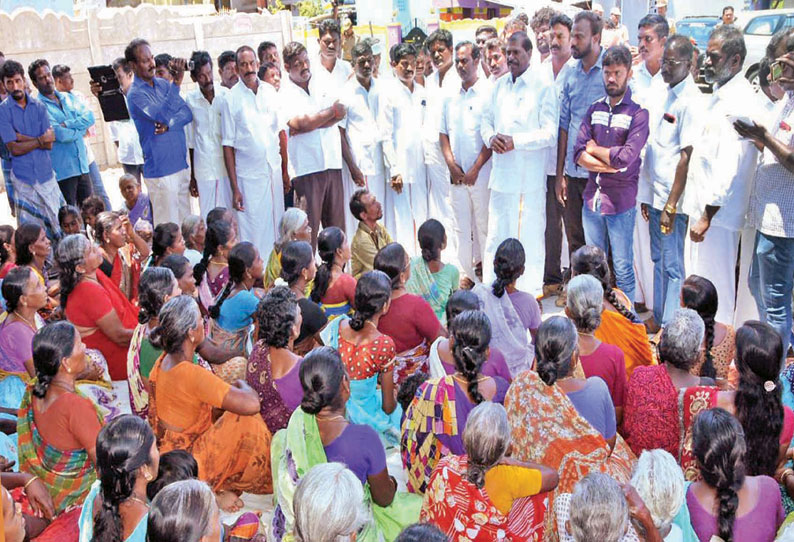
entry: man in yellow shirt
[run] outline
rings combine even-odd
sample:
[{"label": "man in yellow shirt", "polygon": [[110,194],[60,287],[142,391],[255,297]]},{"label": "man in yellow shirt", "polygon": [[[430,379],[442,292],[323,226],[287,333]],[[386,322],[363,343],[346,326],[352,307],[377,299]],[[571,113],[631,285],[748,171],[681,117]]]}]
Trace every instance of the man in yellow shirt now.
[{"label": "man in yellow shirt", "polygon": [[382,206],[375,196],[366,189],[360,189],[353,194],[349,203],[350,211],[359,222],[358,228],[353,237],[351,245],[352,261],[352,274],[357,279],[363,274],[373,269],[373,263],[377,252],[392,241],[391,236],[384,226],[377,222],[384,216]]}]

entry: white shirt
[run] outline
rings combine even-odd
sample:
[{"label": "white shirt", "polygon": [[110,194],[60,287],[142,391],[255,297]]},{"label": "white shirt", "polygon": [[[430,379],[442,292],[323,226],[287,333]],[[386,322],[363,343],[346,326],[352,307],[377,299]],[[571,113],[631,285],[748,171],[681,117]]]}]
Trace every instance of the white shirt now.
[{"label": "white shirt", "polygon": [[655,117],[649,117],[650,133],[640,176],[637,198],[639,202],[649,204],[657,210],[662,210],[666,203],[675,178],[675,173],[680,157],[681,150],[689,146],[696,147],[701,135],[701,125],[700,121],[704,107],[702,94],[690,74],[685,79],[673,88],[669,88],[662,108],[656,111]]},{"label": "white shirt", "polygon": [[[571,56],[561,68],[556,77],[554,74],[551,54],[541,64],[540,69],[545,72],[544,76],[554,81],[554,94],[556,102],[556,116],[559,118],[564,78],[565,74],[576,64],[576,60]],[[556,176],[557,156],[558,147],[557,143],[558,133],[556,133],[553,144],[549,150],[546,165],[546,176]]]},{"label": "white shirt", "polygon": [[[341,140],[338,125],[334,124],[325,128],[319,128],[302,134],[288,135],[288,146],[289,160],[296,177],[329,170],[342,168]],[[322,110],[332,106],[339,90],[328,84],[328,77],[312,75],[308,87],[308,93],[296,84],[288,77],[282,80],[279,95],[281,103],[280,112],[282,125],[286,125],[288,121],[299,116],[315,114]],[[320,65],[319,70],[325,69]]]},{"label": "white shirt", "polygon": [[353,74],[353,70],[351,64],[341,59],[337,58],[333,69],[330,73],[322,64],[320,55],[311,60],[311,68],[313,77],[320,76],[329,80],[332,87],[335,99],[340,99],[344,96],[341,91]]},{"label": "white shirt", "polygon": [[419,127],[423,126],[427,105],[425,90],[422,85],[415,83],[413,93],[408,89],[397,77],[384,82],[378,121],[378,125],[383,143],[384,160],[390,176],[402,175],[403,183],[426,182],[426,171],[424,167],[424,155],[423,138],[418,136]]},{"label": "white shirt", "polygon": [[425,163],[430,164],[446,164],[440,151],[439,136],[443,106],[446,100],[457,93],[461,87],[462,83],[453,63],[448,69],[441,83],[439,83],[439,73],[437,69],[425,80],[425,89],[427,100],[427,107],[424,121],[423,132],[425,143]]},{"label": "white shirt", "polygon": [[227,178],[221,142],[221,116],[223,96],[230,91],[221,85],[214,85],[215,96],[212,103],[206,99],[199,88],[188,93],[185,99],[193,114],[193,121],[187,125],[186,135],[188,148],[193,149],[194,165],[194,172],[196,180],[218,180]]},{"label": "white shirt", "polygon": [[235,168],[237,177],[249,178],[260,178],[269,174],[265,165],[276,171],[269,156],[275,150],[278,154],[278,132],[273,130],[275,123],[278,98],[274,88],[270,85],[260,81],[258,85],[256,94],[245,85],[242,78],[228,91],[221,103],[221,121],[222,145],[233,147],[235,151]]},{"label": "white shirt", "polygon": [[346,109],[346,115],[339,125],[345,130],[354,161],[364,175],[382,175],[384,171],[382,144],[379,133],[376,128],[378,115],[380,108],[380,90],[383,84],[372,77],[369,92],[364,88],[356,78],[352,78],[344,85],[341,100]]},{"label": "white shirt", "polygon": [[492,157],[492,171],[488,188],[499,192],[516,194],[545,189],[545,176],[547,155],[556,140],[558,125],[558,117],[553,82],[545,77],[541,71],[528,68],[515,82],[509,72],[497,81],[483,116],[481,132],[482,138],[489,145],[493,136],[499,133],[513,137],[515,149],[503,154],[494,153]]},{"label": "white shirt", "polygon": [[481,134],[482,117],[494,86],[486,79],[478,79],[473,86],[466,90],[461,86],[456,94],[452,96],[443,104],[440,131],[449,137],[451,149],[456,163],[466,172],[473,166],[484,144]]},{"label": "white shirt", "polygon": [[142,149],[140,145],[138,134],[134,122],[130,119],[127,120],[113,121],[109,123],[109,127],[112,140],[118,143],[117,154],[117,159],[121,164],[136,165],[142,165],[144,162]]},{"label": "white shirt", "polygon": [[[655,75],[651,75],[647,67],[645,62],[642,62],[631,70],[633,74],[629,84],[632,92],[632,99],[644,108],[649,111],[649,119],[655,119],[657,115],[657,111],[664,103],[669,86],[663,81],[660,68]],[[649,126],[649,129],[652,134],[653,126]]]}]

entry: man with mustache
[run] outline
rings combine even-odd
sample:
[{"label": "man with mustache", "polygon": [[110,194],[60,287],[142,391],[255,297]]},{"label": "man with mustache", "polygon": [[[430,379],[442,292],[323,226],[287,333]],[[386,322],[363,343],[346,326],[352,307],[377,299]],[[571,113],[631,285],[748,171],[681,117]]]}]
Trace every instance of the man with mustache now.
[{"label": "man with mustache", "polygon": [[218,69],[221,80],[221,86],[227,89],[231,89],[239,80],[236,69],[236,56],[234,51],[223,51],[218,58]]},{"label": "man with mustache", "polygon": [[486,50],[485,45],[490,39],[498,38],[498,31],[491,25],[482,25],[475,30],[475,43],[479,49],[481,58],[479,70],[482,72],[478,76],[484,79],[490,77],[490,68],[485,53]]},{"label": "man with mustache", "polygon": [[574,148],[574,155],[578,164],[591,172],[584,192],[583,225],[587,243],[611,253],[617,285],[630,299],[634,298],[635,281],[633,265],[633,234],[635,226],[636,198],[642,151],[648,137],[648,112],[632,100],[632,94],[628,86],[631,75],[631,54],[627,46],[619,45],[607,50],[602,61],[606,96],[592,104],[585,115]]},{"label": "man with mustache", "polygon": [[556,104],[553,82],[540,70],[529,69],[533,44],[525,32],[515,32],[507,43],[507,60],[510,73],[497,81],[483,113],[481,132],[482,139],[493,152],[491,176],[489,182],[490,195],[487,238],[483,258],[483,283],[490,284],[495,280],[494,256],[500,243],[508,238],[517,238],[523,245],[526,255],[525,270],[515,287],[532,295],[538,295],[542,292],[544,263],[545,201],[545,168],[548,149],[553,145],[557,128]]},{"label": "man with mustache", "polygon": [[541,62],[545,62],[549,58],[550,52],[550,38],[549,33],[551,29],[550,21],[552,16],[556,14],[556,11],[549,7],[541,7],[533,16],[530,22],[530,27],[535,36],[537,49],[540,55]]},{"label": "man with mustache", "polygon": [[11,169],[10,178],[13,188],[13,200],[18,223],[33,221],[42,224],[51,240],[57,239],[60,231],[57,216],[62,197],[53,169],[50,154],[55,138],[46,106],[31,96],[26,89],[25,73],[21,63],[7,59],[0,72],[8,97],[0,105],[0,137],[11,153]]},{"label": "man with mustache", "polygon": [[506,47],[504,42],[498,38],[490,38],[485,44],[484,53],[489,69],[489,81],[494,82],[508,72],[508,68],[506,58]]},{"label": "man with mustache", "polygon": [[221,101],[221,142],[224,163],[230,186],[232,208],[236,211],[240,240],[252,242],[261,254],[269,253],[275,241],[278,224],[284,211],[281,177],[281,158],[279,153],[277,108],[279,100],[275,90],[272,86],[260,81],[258,77],[258,61],[255,51],[250,46],[241,46],[236,51],[236,68],[240,78],[237,84],[227,92]]}]

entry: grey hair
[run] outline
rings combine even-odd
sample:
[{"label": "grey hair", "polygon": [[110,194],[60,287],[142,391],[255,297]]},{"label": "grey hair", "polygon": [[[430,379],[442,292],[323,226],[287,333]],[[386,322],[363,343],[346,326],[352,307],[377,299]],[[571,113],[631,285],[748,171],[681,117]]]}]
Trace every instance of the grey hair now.
[{"label": "grey hair", "polygon": [[207,483],[194,479],[172,482],[159,491],[151,503],[147,528],[147,542],[198,542],[204,537],[209,535],[213,526],[211,521],[218,511],[214,493]]},{"label": "grey hair", "polygon": [[643,451],[638,460],[631,480],[631,484],[643,500],[651,515],[655,525],[662,535],[666,534],[684,501],[684,478],[681,468],[670,453],[661,449]]},{"label": "grey hair", "polygon": [[570,317],[579,332],[590,333],[594,331],[600,326],[603,307],[604,290],[600,281],[589,274],[580,274],[572,278],[567,285],[567,306]]},{"label": "grey hair", "polygon": [[501,404],[485,401],[475,407],[471,412],[467,420],[463,434],[464,447],[468,456],[468,470],[467,477],[469,481],[479,488],[484,487],[485,473],[503,458],[509,447],[511,440],[511,432],[504,407]]},{"label": "grey hair", "polygon": [[603,542],[618,542],[625,534],[629,519],[628,507],[623,493],[618,483],[609,476],[602,473],[590,473],[579,481],[574,488],[570,503],[570,528],[571,534],[576,542],[596,541]]},{"label": "grey hair", "polygon": [[101,245],[106,242],[104,238],[105,234],[111,229],[116,221],[120,219],[120,214],[113,211],[105,211],[96,215],[94,230],[94,238],[97,243]]},{"label": "grey hair", "polygon": [[199,224],[203,222],[203,219],[198,215],[189,215],[182,220],[181,228],[181,232],[184,240],[188,248],[195,249],[189,239]]},{"label": "grey hair", "polygon": [[659,353],[661,360],[669,363],[677,368],[687,370],[692,366],[699,356],[705,332],[705,326],[703,320],[696,311],[686,308],[678,308],[674,313],[670,322],[664,327],[659,345]]},{"label": "grey hair", "polygon": [[294,532],[297,542],[347,542],[369,519],[369,515],[364,505],[364,495],[361,481],[344,465],[336,461],[315,465],[299,482],[295,492],[293,505],[295,521]]},{"label": "grey hair", "polygon": [[77,266],[85,264],[85,253],[92,244],[84,234],[73,234],[67,236],[60,241],[56,250],[55,258],[61,271],[60,276],[60,299],[61,307],[65,310],[69,296],[82,278],[83,273],[77,270]]},{"label": "grey hair", "polygon": [[301,228],[308,218],[307,214],[302,210],[296,207],[291,207],[285,211],[279,223],[278,239],[275,244],[279,252],[290,242],[295,240],[294,237],[295,233]]},{"label": "grey hair", "polygon": [[190,331],[197,328],[201,319],[199,308],[194,298],[186,295],[180,295],[169,300],[161,307],[159,315],[159,325],[152,330],[149,336],[150,343],[156,348],[164,350],[168,354],[174,354],[180,352]]}]

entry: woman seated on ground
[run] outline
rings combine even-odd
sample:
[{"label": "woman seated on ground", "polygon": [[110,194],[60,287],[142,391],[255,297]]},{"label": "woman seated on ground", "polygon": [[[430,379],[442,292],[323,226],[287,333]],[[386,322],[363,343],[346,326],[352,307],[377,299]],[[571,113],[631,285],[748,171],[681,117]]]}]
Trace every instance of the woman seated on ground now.
[{"label": "woman seated on ground", "polygon": [[[164,351],[150,374],[150,389],[149,418],[162,452],[183,448],[192,453],[199,465],[200,477],[211,485],[216,492],[247,492],[259,494],[272,492],[270,465],[270,445],[271,435],[260,415],[259,397],[243,380],[231,385],[193,362],[196,348],[204,339],[204,327],[197,304],[189,296],[179,296],[167,301],[159,313],[159,325],[150,332],[151,345]],[[232,509],[241,504],[229,493],[223,493],[224,508]],[[223,414],[214,422],[213,409],[223,409]]]},{"label": "woman seated on ground", "polygon": [[427,372],[429,347],[438,337],[447,335],[445,328],[441,325],[429,303],[417,295],[408,293],[405,286],[411,275],[410,260],[402,246],[397,243],[390,243],[381,249],[377,254],[374,261],[374,269],[385,273],[391,279],[391,303],[388,312],[379,320],[378,329],[393,339],[398,354],[395,361],[395,369],[396,381],[400,383],[417,371]]},{"label": "woman seated on ground", "polygon": [[591,275],[579,275],[570,280],[567,287],[567,304],[565,312],[577,328],[579,357],[586,378],[599,377],[607,384],[615,408],[617,423],[621,425],[625,400],[625,390],[627,382],[623,352],[617,347],[600,341],[594,333],[600,325],[603,308],[603,289],[601,283]]},{"label": "woman seated on ground", "polygon": [[199,301],[206,312],[213,303],[215,298],[220,295],[229,280],[228,257],[231,250],[236,244],[237,237],[232,223],[224,219],[218,219],[208,224],[203,256],[200,262],[194,266],[193,274],[198,290]]},{"label": "woman seated on ground", "polygon": [[249,358],[246,379],[249,385],[258,393],[261,405],[260,411],[271,432],[275,432],[286,427],[290,416],[300,403],[303,396],[299,375],[302,358],[292,351],[294,340],[299,336],[302,317],[295,296],[287,287],[279,286],[270,290],[259,303],[256,312],[256,317],[258,324],[258,337]]},{"label": "woman seated on ground", "polygon": [[[456,373],[455,363],[450,339],[446,337],[438,337],[430,347],[429,359],[430,377],[438,378]],[[460,289],[453,293],[448,300],[445,311],[446,321],[450,322],[459,314],[465,311],[480,309],[479,297],[470,290]],[[509,383],[513,382],[503,354],[491,344],[487,361],[483,364],[481,371],[484,376],[500,377]]]},{"label": "woman seated on ground", "polygon": [[211,488],[205,483],[197,480],[184,480],[169,485],[159,492],[152,502],[147,522],[147,542],[221,542],[222,528],[219,508]]},{"label": "woman seated on ground", "polygon": [[147,484],[157,476],[160,456],[151,427],[144,420],[132,415],[124,415],[115,419],[101,430],[97,438],[96,449],[98,479],[92,486],[83,506],[79,521],[80,531],[80,542],[145,542],[148,515]]},{"label": "woman seated on ground", "polygon": [[371,271],[361,276],[355,289],[355,302],[356,310],[352,318],[340,317],[328,324],[320,335],[324,344],[337,349],[346,367],[350,385],[350,399],[347,405],[347,417],[353,423],[366,424],[377,430],[386,445],[396,446],[399,442],[402,411],[395,398],[394,371],[395,346],[392,338],[380,332],[378,328],[379,320],[389,311],[391,288],[391,280],[381,271]]},{"label": "woman seated on ground", "polygon": [[[463,438],[466,455],[449,455],[441,459],[433,472],[426,491],[420,519],[439,526],[451,542],[490,542],[499,538],[518,540],[530,540],[542,536],[544,521],[544,502],[548,497],[541,494],[554,490],[560,480],[556,470],[541,465],[526,463],[507,457],[511,444],[510,426],[503,406],[493,402],[484,402],[475,407],[471,412],[466,423]],[[476,519],[471,512],[475,510],[486,517]],[[454,492],[456,499],[448,499],[447,495]]]},{"label": "woman seated on ground", "polygon": [[491,401],[503,403],[509,384],[501,377],[490,377],[482,375],[482,368],[488,357],[491,329],[488,318],[483,311],[465,311],[454,318],[450,323],[451,336],[450,341],[456,369],[452,375],[427,380],[420,387],[406,412],[401,441],[403,462],[408,473],[408,489],[423,494],[433,469],[440,458],[450,453],[460,455],[465,454],[462,436],[466,421],[473,408],[484,401]]},{"label": "woman seated on ground", "polygon": [[273,476],[276,501],[272,532],[275,540],[281,541],[294,527],[293,498],[298,481],[315,465],[330,462],[343,463],[351,470],[365,487],[365,502],[371,502],[374,522],[369,532],[363,533],[357,540],[373,541],[382,536],[386,540],[394,540],[401,528],[418,520],[421,501],[417,496],[397,492],[397,482],[387,472],[385,451],[378,435],[369,425],[352,424],[347,420],[345,406],[350,396],[350,387],[344,364],[337,351],[325,345],[314,350],[305,357],[299,373],[304,393],[300,408],[293,413],[286,429],[279,432],[273,440]]},{"label": "woman seated on ground", "polygon": [[49,270],[46,263],[51,251],[51,243],[46,234],[46,230],[36,222],[28,222],[20,226],[15,233],[14,237],[16,261],[16,266],[27,266],[35,273],[47,290],[48,302],[40,312],[41,316],[46,320],[50,318],[54,310],[58,305],[59,281],[49,279]]},{"label": "woman seated on ground", "polygon": [[460,273],[456,266],[449,264],[444,264],[441,260],[441,252],[446,248],[447,240],[446,233],[443,225],[437,219],[429,219],[420,226],[417,233],[419,245],[421,249],[421,255],[414,258],[410,263],[411,275],[405,286],[409,293],[419,295],[428,302],[442,325],[447,324],[445,311],[447,302],[451,294],[459,288],[460,280]]},{"label": "woman seated on ground", "polygon": [[594,335],[601,341],[618,347],[624,354],[626,366],[626,374],[629,378],[636,367],[655,364],[647,330],[632,311],[632,305],[623,292],[614,287],[612,276],[605,253],[598,247],[586,245],[575,251],[571,257],[571,268],[572,276],[590,274],[600,281],[604,290],[604,309],[601,322]]},{"label": "woman seated on ground", "polygon": [[12,268],[16,266],[16,256],[14,244],[15,231],[13,227],[9,225],[0,225],[0,280],[4,279],[7,274]]},{"label": "woman seated on ground", "polygon": [[[473,288],[473,292],[479,297],[483,309],[490,320],[493,332],[493,344],[505,355],[512,377],[530,368],[534,359],[537,330],[541,322],[541,312],[537,300],[529,294],[518,290],[515,285],[524,272],[525,260],[524,248],[517,239],[509,238],[500,244],[494,257],[494,272],[497,278],[490,287],[480,283]],[[531,337],[531,343],[528,337],[528,332]]]},{"label": "woman seated on ground", "polygon": [[183,254],[185,251],[185,242],[180,228],[176,223],[169,222],[159,224],[155,227],[152,242],[151,257],[147,264],[147,267],[159,266],[162,259],[171,254]]},{"label": "woman seated on ground", "polygon": [[204,248],[207,230],[207,227],[203,219],[198,215],[188,215],[183,221],[181,225],[182,236],[185,242],[185,249],[184,254],[193,266],[197,265],[203,257]]},{"label": "woman seated on ground", "polygon": [[59,208],[58,213],[58,222],[63,235],[67,235],[79,233],[83,233],[84,229],[82,220],[79,209],[72,205],[67,204]]},{"label": "woman seated on ground", "polygon": [[345,267],[349,262],[351,255],[351,250],[344,233],[339,227],[327,227],[320,232],[317,239],[318,253],[323,263],[317,268],[310,299],[321,307],[329,319],[344,315],[352,314],[354,303],[356,279],[344,272]]},{"label": "woman seated on ground", "polygon": [[188,295],[195,298],[197,290],[196,285],[196,281],[193,275],[194,266],[190,262],[184,255],[172,254],[163,259],[160,266],[171,270],[183,295]]},{"label": "woman seated on ground", "polygon": [[99,269],[102,259],[100,249],[81,234],[66,236],[59,244],[56,257],[61,271],[61,306],[67,319],[77,327],[87,347],[99,350],[106,359],[112,380],[124,380],[126,376],[126,366],[127,352],[134,328],[137,324],[138,311],[111,280]]},{"label": "woman seated on ground", "polygon": [[103,212],[98,215],[95,224],[95,236],[102,253],[102,261],[100,268],[132,303],[138,302],[138,287],[141,270],[141,261],[145,261],[150,252],[148,244],[135,232],[127,216],[112,212]]},{"label": "woman seated on ground", "polygon": [[316,266],[311,245],[305,241],[294,241],[286,244],[281,251],[281,281],[276,282],[281,285],[282,280],[295,295],[301,312],[302,318],[300,334],[294,342],[294,353],[303,355],[319,344],[319,333],[329,321],[321,307],[306,297],[305,293],[316,276]]},{"label": "woman seated on ground", "polygon": [[280,220],[279,225],[278,238],[268,258],[264,278],[264,286],[267,290],[272,287],[277,279],[281,276],[281,255],[284,248],[288,243],[295,241],[300,241],[311,242],[311,228],[309,224],[308,217],[304,211],[296,207],[290,207],[285,211]]},{"label": "woman seated on ground", "polygon": [[634,453],[639,455],[644,450],[662,449],[674,456],[681,466],[687,479],[691,480],[697,477],[695,461],[691,448],[691,425],[697,412],[716,406],[718,390],[713,380],[691,374],[690,369],[699,357],[704,333],[704,323],[696,312],[690,309],[677,309],[669,323],[663,329],[659,346],[660,365],[639,367],[634,372],[628,382],[624,412],[623,434]]},{"label": "woman seated on ground", "polygon": [[747,460],[761,450],[747,447],[741,425],[732,415],[719,407],[701,412],[695,419],[693,433],[693,449],[702,479],[689,486],[686,497],[692,525],[700,542],[708,542],[718,537],[726,542],[751,540],[755,542],[772,542],[785,518],[777,482],[770,477],[748,475]]}]

